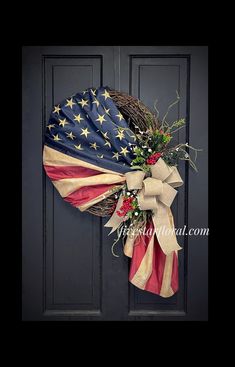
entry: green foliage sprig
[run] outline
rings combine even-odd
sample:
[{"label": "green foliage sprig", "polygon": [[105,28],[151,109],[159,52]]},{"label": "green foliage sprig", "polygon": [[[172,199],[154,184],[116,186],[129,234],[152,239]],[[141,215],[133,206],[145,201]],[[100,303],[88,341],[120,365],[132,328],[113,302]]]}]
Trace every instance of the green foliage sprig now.
[{"label": "green foliage sprig", "polygon": [[[202,150],[201,149],[197,149],[191,146],[187,143],[182,143],[175,146],[170,146],[170,142],[172,141],[173,135],[175,133],[186,126],[186,122],[185,118],[181,118],[175,121],[171,124],[167,122],[167,116],[172,107],[178,103],[180,99],[178,92],[176,91],[177,98],[169,105],[165,114],[161,122],[159,120],[159,125],[156,129],[156,120],[159,116],[159,112],[156,106],[157,104],[157,99],[154,104],[154,107],[157,112],[156,118],[153,118],[151,114],[146,113],[146,119],[148,128],[144,131],[142,131],[137,127],[137,131],[135,135],[139,146],[132,147],[135,157],[131,163],[132,169],[139,169],[149,173],[150,171],[150,166],[149,162],[154,155],[161,152],[162,159],[170,166],[176,166],[180,160],[188,161],[192,168],[197,171],[196,163],[197,152]],[[189,153],[189,149],[193,150],[195,154],[194,159],[192,159]]]}]

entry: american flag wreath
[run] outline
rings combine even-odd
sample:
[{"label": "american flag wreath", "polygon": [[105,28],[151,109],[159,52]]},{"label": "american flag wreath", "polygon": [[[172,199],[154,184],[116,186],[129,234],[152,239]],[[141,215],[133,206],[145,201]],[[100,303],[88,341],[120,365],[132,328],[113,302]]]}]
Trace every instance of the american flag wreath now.
[{"label": "american flag wreath", "polygon": [[[110,233],[117,231],[117,237],[111,249],[115,257],[113,246],[122,238],[124,242],[124,254],[131,258],[129,280],[136,287],[164,297],[169,297],[176,293],[179,287],[178,278],[178,252],[181,248],[178,243],[174,230],[174,221],[170,207],[177,193],[176,188],[184,184],[176,167],[180,160],[187,161],[196,171],[195,160],[198,149],[193,148],[187,143],[172,145],[174,133],[185,126],[185,118],[179,119],[170,124],[167,120],[169,110],[179,101],[178,93],[175,101],[169,105],[167,112],[160,121],[157,107],[155,115],[136,98],[114,91],[107,87],[101,87],[97,89],[91,88],[71,96],[54,106],[46,129],[43,153],[43,161],[45,172],[63,199],[81,211],[88,211],[96,215],[111,216],[105,226],[111,228]],[[189,148],[195,152],[194,162],[190,157]],[[134,105],[136,109],[132,114],[127,114]]]}]

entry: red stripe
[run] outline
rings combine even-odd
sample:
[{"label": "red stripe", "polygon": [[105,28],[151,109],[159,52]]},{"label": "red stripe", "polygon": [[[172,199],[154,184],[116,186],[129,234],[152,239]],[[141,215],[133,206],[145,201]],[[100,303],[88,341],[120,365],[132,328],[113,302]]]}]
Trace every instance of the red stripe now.
[{"label": "red stripe", "polygon": [[153,268],[152,273],[146,285],[145,290],[156,294],[160,294],[162,283],[164,271],[166,256],[161,249],[161,248],[157,240],[156,235],[154,241],[153,264]]},{"label": "red stripe", "polygon": [[100,185],[93,185],[89,187],[83,187],[75,191],[63,199],[66,201],[70,203],[74,206],[79,206],[88,202],[95,198],[104,193],[116,185],[113,185],[104,184]]},{"label": "red stripe", "polygon": [[50,178],[52,180],[58,180],[66,178],[83,178],[96,175],[103,174],[100,172],[89,168],[77,166],[52,166],[44,165],[45,170],[47,174]]},{"label": "red stripe", "polygon": [[178,258],[176,254],[177,253],[174,253],[173,264],[172,275],[171,286],[174,292],[174,293],[178,291],[179,286],[178,277]]}]

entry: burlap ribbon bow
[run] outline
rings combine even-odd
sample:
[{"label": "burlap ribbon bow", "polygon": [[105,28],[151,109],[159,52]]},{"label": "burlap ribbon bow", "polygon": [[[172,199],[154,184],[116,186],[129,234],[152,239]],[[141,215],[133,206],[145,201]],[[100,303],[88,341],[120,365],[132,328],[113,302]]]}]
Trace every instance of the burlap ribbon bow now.
[{"label": "burlap ribbon bow", "polygon": [[[148,177],[144,179],[145,175],[144,171],[136,171],[125,173],[128,190],[139,190],[137,198],[140,210],[152,210],[153,214],[152,218],[157,238],[160,246],[163,252],[168,255],[174,251],[180,250],[181,248],[177,242],[175,232],[172,227],[172,215],[170,207],[177,193],[177,192],[174,188],[181,186],[183,182],[176,167],[170,167],[164,162],[162,158],[159,158],[156,164],[151,166],[151,173],[152,177]],[[117,215],[117,212],[120,208],[124,197],[120,194],[116,209],[109,221],[105,225],[105,227],[112,227],[111,233],[117,229],[123,220],[124,219]]]}]

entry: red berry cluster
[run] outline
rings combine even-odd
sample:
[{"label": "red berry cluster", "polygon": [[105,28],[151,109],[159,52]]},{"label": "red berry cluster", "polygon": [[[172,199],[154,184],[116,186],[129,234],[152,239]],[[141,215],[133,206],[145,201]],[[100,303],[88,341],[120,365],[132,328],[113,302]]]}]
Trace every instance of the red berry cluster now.
[{"label": "red berry cluster", "polygon": [[123,198],[123,203],[121,207],[120,206],[120,210],[117,211],[117,215],[120,217],[124,217],[127,213],[129,211],[131,211],[135,208],[132,205],[132,203],[134,199],[134,197]]},{"label": "red berry cluster", "polygon": [[171,134],[169,133],[164,133],[164,131],[163,130],[159,130],[159,133],[166,136],[171,136]]},{"label": "red berry cluster", "polygon": [[154,165],[160,157],[161,157],[162,153],[155,153],[149,157],[148,158],[146,161],[148,165]]}]

